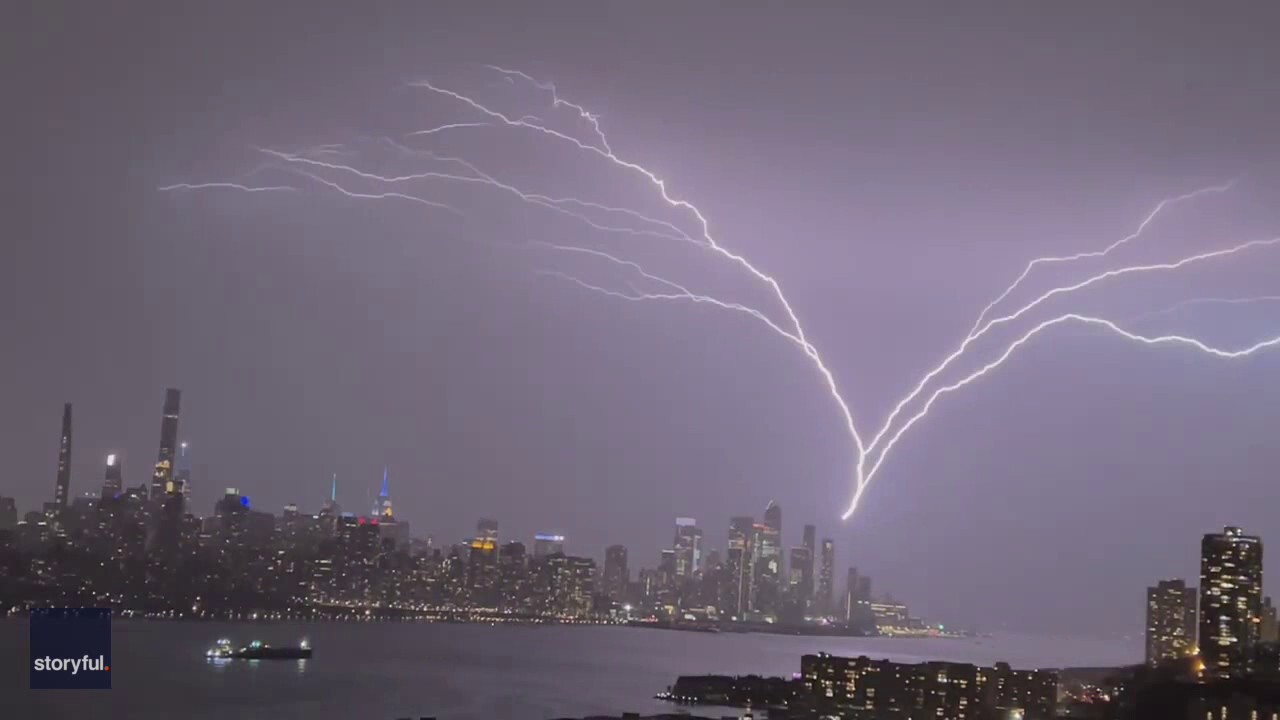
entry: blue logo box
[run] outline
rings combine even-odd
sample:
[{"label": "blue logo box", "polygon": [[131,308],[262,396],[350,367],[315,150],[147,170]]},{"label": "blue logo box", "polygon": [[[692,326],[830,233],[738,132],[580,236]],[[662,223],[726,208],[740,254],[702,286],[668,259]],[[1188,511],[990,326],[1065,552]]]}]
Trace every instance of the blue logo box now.
[{"label": "blue logo box", "polygon": [[109,609],[83,608],[50,608],[32,610],[29,618],[31,659],[30,672],[30,688],[35,689],[111,689],[111,618]]}]

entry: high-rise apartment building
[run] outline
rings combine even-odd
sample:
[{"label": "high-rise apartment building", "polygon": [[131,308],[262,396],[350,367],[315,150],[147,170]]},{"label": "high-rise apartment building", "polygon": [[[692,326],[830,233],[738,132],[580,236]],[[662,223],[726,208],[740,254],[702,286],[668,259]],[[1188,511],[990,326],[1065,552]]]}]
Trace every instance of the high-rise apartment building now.
[{"label": "high-rise apartment building", "polygon": [[1202,538],[1199,613],[1199,647],[1206,675],[1210,677],[1240,677],[1251,673],[1260,633],[1262,602],[1262,568],[1263,546],[1259,537],[1246,535],[1240,528],[1226,527],[1221,534],[1207,534]]},{"label": "high-rise apartment building", "polygon": [[1156,586],[1147,588],[1146,635],[1146,663],[1152,667],[1164,661],[1180,659],[1194,654],[1196,645],[1196,588],[1187,586],[1182,579],[1160,581]]}]

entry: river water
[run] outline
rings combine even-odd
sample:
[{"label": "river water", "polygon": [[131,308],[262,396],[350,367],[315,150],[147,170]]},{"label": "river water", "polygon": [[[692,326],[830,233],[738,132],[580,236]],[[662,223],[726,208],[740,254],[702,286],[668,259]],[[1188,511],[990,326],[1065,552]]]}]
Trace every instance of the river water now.
[{"label": "river water", "polygon": [[[715,634],[615,627],[534,627],[415,623],[247,623],[116,621],[113,630],[111,671],[113,687],[110,691],[29,691],[29,641],[26,621],[1,621],[0,626],[0,717],[20,719],[170,720],[175,718],[293,720],[391,720],[432,715],[440,720],[543,720],[556,717],[604,714],[673,712],[674,707],[651,698],[682,674],[756,674],[788,676],[799,671],[801,655],[818,652],[913,662],[930,659],[991,664],[1002,659],[1017,668],[1116,665],[1140,661],[1142,648],[1130,643],[1007,635],[983,639],[908,639],[803,637],[755,634]],[[209,663],[203,653],[220,636],[240,644],[254,639],[292,645],[305,636],[316,653],[309,662],[288,661]]]}]

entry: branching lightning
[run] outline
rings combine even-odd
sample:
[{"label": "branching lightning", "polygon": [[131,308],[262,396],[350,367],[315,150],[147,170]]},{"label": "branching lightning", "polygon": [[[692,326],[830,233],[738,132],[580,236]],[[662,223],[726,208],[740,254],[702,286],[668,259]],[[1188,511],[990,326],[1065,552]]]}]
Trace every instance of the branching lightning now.
[{"label": "branching lightning", "polygon": [[1144,313],[1133,318],[1131,322],[1139,322],[1174,313],[1184,308],[1202,305],[1245,305],[1260,304],[1280,301],[1280,295],[1266,295],[1261,296],[1230,298],[1194,298],[1182,301],[1165,308]]},{"label": "branching lightning", "polygon": [[206,183],[178,183],[157,188],[158,191],[166,192],[178,190],[228,189],[233,189],[241,191],[254,193],[259,192],[294,191],[298,189],[290,186],[262,186],[258,187],[229,182],[208,182]]},{"label": "branching lightning", "polygon": [[[804,352],[818,371],[840,411],[855,450],[854,495],[843,517],[847,520],[899,441],[930,412],[939,398],[967,386],[1001,365],[1017,350],[1045,330],[1068,323],[1100,328],[1130,341],[1149,346],[1182,346],[1222,359],[1240,358],[1280,345],[1280,336],[1237,350],[1224,350],[1182,335],[1144,336],[1101,318],[1069,312],[1038,323],[1004,347],[997,357],[959,380],[929,390],[935,380],[995,328],[1018,321],[1052,299],[1132,274],[1171,271],[1190,265],[1280,243],[1280,238],[1251,241],[1162,263],[1131,265],[1098,272],[1081,281],[1050,288],[1011,312],[992,318],[988,317],[1024,284],[1037,266],[1103,258],[1141,236],[1167,208],[1209,194],[1228,192],[1236,182],[1205,187],[1160,201],[1133,232],[1100,250],[1032,259],[1010,285],[983,309],[959,346],[919,380],[893,408],[868,443],[864,443],[850,407],[827,364],[806,335],[799,318],[776,279],[713,238],[707,218],[692,202],[671,195],[664,180],[651,170],[616,154],[601,126],[599,116],[560,96],[555,84],[540,82],[522,71],[486,65],[514,86],[518,79],[548,94],[552,110],[568,110],[589,129],[589,139],[580,139],[577,133],[558,130],[535,115],[508,115],[468,95],[423,80],[411,84],[457,102],[481,116],[476,120],[459,121],[408,133],[404,137],[423,138],[471,128],[518,129],[568,145],[648,181],[668,208],[691,216],[699,231],[690,233],[678,223],[635,210],[576,197],[553,197],[517,187],[484,171],[466,159],[409,148],[387,138],[384,142],[404,155],[427,159],[438,169],[403,175],[383,175],[315,155],[355,154],[348,145],[322,145],[300,154],[262,148],[281,168],[354,199],[401,200],[462,214],[450,205],[406,192],[357,192],[326,176],[338,173],[385,186],[437,181],[495,188],[527,204],[547,209],[601,232],[686,242],[727,259],[767,286],[785,314],[785,322],[776,322],[769,313],[742,303],[723,300],[672,281],[623,256],[595,248],[530,241],[554,253],[575,253],[623,268],[632,278],[622,281],[627,291],[614,290],[557,270],[541,271],[593,292],[625,301],[670,301],[702,304],[749,316]],[[232,183],[181,184],[166,186],[160,190],[230,188],[251,192],[298,189],[290,186],[251,187]],[[1251,298],[1195,298],[1154,314],[1163,314],[1188,305],[1207,303],[1238,304],[1280,300],[1280,295]],[[904,420],[898,421],[909,406],[927,392],[925,400]]]}]

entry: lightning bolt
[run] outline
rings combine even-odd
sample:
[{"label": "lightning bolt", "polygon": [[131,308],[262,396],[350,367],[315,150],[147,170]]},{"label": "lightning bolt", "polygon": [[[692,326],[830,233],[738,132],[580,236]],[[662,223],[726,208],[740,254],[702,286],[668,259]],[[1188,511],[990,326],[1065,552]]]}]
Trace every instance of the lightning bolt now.
[{"label": "lightning bolt", "polygon": [[1163,200],[1144,218],[1135,231],[1099,251],[1084,252],[1065,256],[1038,257],[1030,261],[1014,282],[982,310],[968,334],[970,338],[978,331],[989,312],[1016,290],[1037,265],[1070,262],[1086,259],[1105,257],[1118,248],[1138,238],[1166,207],[1196,198],[1209,193],[1225,193],[1233,187],[1237,180],[1233,180],[1225,184],[1206,187]]},{"label": "lightning bolt", "polygon": [[410,136],[423,136],[435,134],[449,130],[465,128],[494,127],[493,123],[477,122],[462,122],[458,123],[452,123],[443,125],[433,128],[416,131],[408,134]]},{"label": "lightning bolt", "polygon": [[297,188],[289,186],[262,186],[258,187],[229,182],[208,182],[206,183],[178,183],[157,188],[158,191],[167,192],[181,190],[226,189],[233,189],[251,193],[262,192],[289,191],[297,191]]},{"label": "lightning bolt", "polygon": [[[410,84],[456,100],[492,119],[511,127],[528,129],[568,143],[581,150],[595,154],[617,166],[641,175],[657,188],[663,200],[673,208],[687,211],[695,217],[701,229],[701,238],[711,250],[729,259],[769,286],[786,313],[795,336],[801,341],[804,351],[819,368],[846,421],[845,426],[857,449],[859,458],[857,474],[861,477],[860,467],[865,453],[865,447],[848,404],[843,398],[829,368],[816,349],[807,339],[803,326],[776,279],[756,267],[743,256],[727,249],[716,242],[710,232],[709,222],[700,210],[687,200],[673,197],[667,189],[666,182],[652,171],[634,162],[623,159],[616,155],[606,141],[593,145],[538,123],[512,117],[492,109],[464,94],[434,85],[428,81],[420,81]],[[603,137],[596,117],[586,114],[598,135]]]},{"label": "lightning bolt", "polygon": [[462,216],[462,212],[446,204],[403,193],[395,192],[373,193],[363,193],[349,190],[339,184],[307,171],[294,168],[293,172],[333,189],[348,197],[356,199],[399,199],[438,209],[442,209],[453,213]]},{"label": "lightning bolt", "polygon": [[1071,313],[1041,322],[1033,327],[1007,347],[997,358],[960,380],[935,390],[919,411],[902,424],[887,442],[879,457],[858,487],[848,510],[843,514],[842,519],[848,519],[856,509],[859,501],[866,488],[875,477],[888,454],[906,432],[928,413],[936,401],[943,396],[967,386],[1001,365],[1016,351],[1044,330],[1069,322],[1074,322],[1107,329],[1127,339],[1149,345],[1173,344],[1189,347],[1219,358],[1232,359],[1245,357],[1267,348],[1280,346],[1280,337],[1271,338],[1239,350],[1222,350],[1195,339],[1178,335],[1146,336],[1126,330],[1108,320]]},{"label": "lightning bolt", "polygon": [[1166,308],[1145,313],[1134,317],[1130,322],[1138,322],[1173,313],[1184,308],[1200,305],[1240,305],[1257,304],[1280,301],[1280,296],[1268,295],[1263,296],[1232,298],[1195,298],[1182,301]]},{"label": "lightning bolt", "polygon": [[[633,210],[571,197],[556,198],[524,190],[498,179],[465,160],[412,149],[385,139],[400,152],[462,167],[464,173],[433,171],[397,176],[379,175],[353,166],[267,149],[261,150],[286,165],[289,170],[355,199],[400,199],[455,212],[454,207],[401,192],[360,193],[299,166],[349,174],[361,179],[391,185],[422,180],[434,180],[487,185],[511,194],[524,202],[561,213],[596,230],[689,242],[732,261],[769,287],[786,315],[787,323],[778,323],[762,310],[699,293],[650,271],[638,263],[601,250],[540,242],[531,243],[557,252],[582,254],[612,263],[659,287],[659,292],[640,291],[628,280],[629,293],[610,289],[558,271],[542,271],[584,289],[626,301],[676,301],[704,304],[749,316],[805,352],[821,376],[841,413],[856,450],[855,494],[843,517],[847,519],[855,510],[865,490],[902,437],[929,412],[939,398],[968,385],[1004,363],[1010,355],[1042,331],[1069,322],[1104,328],[1126,339],[1149,345],[1183,345],[1220,358],[1237,358],[1280,344],[1280,337],[1240,350],[1223,350],[1182,335],[1148,336],[1130,332],[1110,321],[1072,313],[1041,322],[1007,346],[1000,356],[961,380],[935,389],[919,409],[894,429],[899,416],[947,368],[993,328],[1016,321],[1050,299],[1128,274],[1175,270],[1186,265],[1279,243],[1280,238],[1257,240],[1164,263],[1129,266],[1102,272],[1076,283],[1050,289],[1013,312],[988,320],[988,316],[1023,284],[1037,266],[1103,257],[1137,238],[1169,207],[1209,193],[1227,192],[1236,182],[1206,187],[1161,201],[1143,220],[1135,231],[1101,250],[1032,259],[1015,281],[982,310],[960,346],[927,374],[896,405],[868,445],[863,442],[851,410],[828,366],[806,335],[799,319],[776,279],[715,240],[705,215],[690,201],[673,196],[658,174],[615,153],[602,129],[599,116],[561,97],[553,83],[541,83],[522,71],[486,66],[513,84],[517,78],[549,94],[554,109],[568,108],[591,129],[590,142],[554,129],[534,115],[512,116],[491,108],[468,95],[424,81],[410,84],[456,101],[482,115],[484,121],[451,123],[413,132],[407,136],[429,136],[463,128],[506,127],[522,129],[563,142],[648,180],[669,208],[690,214],[701,231],[691,234],[674,223]],[[161,189],[231,187],[253,192],[291,187],[252,188],[231,183],[213,183],[198,185],[175,185]],[[596,220],[597,214],[625,217],[641,226],[610,224]],[[310,154],[331,154],[339,145],[314,148]],[[1262,301],[1261,297],[1227,302]],[[877,450],[869,471],[865,466]],[[1199,299],[1181,304],[1215,301]]]}]

